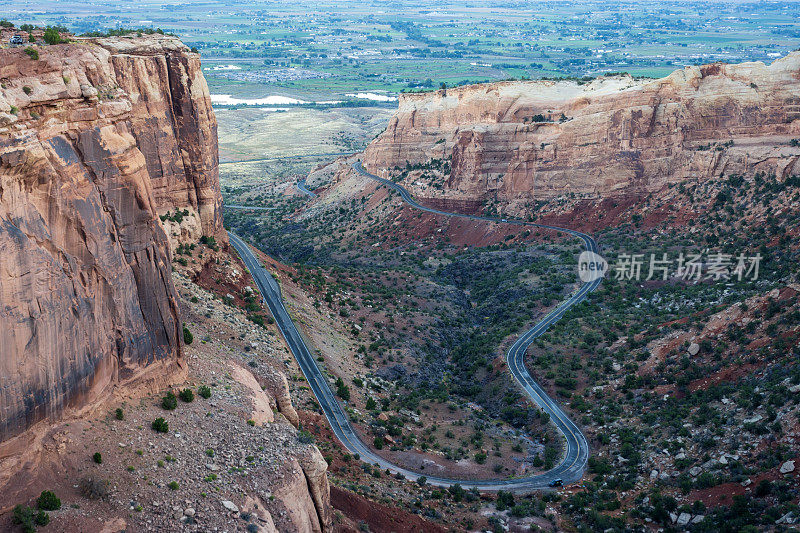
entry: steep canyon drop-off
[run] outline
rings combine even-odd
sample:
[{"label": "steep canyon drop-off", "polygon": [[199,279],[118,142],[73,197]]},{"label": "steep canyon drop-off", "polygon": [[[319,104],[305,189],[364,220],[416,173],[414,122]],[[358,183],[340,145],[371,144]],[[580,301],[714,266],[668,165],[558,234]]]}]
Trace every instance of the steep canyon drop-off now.
[{"label": "steep canyon drop-off", "polygon": [[178,232],[165,221],[172,239],[196,239],[203,234],[222,238],[216,124],[198,57],[176,39],[157,36],[135,39],[88,39],[61,45],[38,47],[40,59],[32,59],[19,48],[0,51],[0,324],[0,443],[20,434],[39,421],[56,419],[68,411],[89,407],[116,385],[167,375],[183,367],[181,326],[175,290],[171,280],[170,243],[158,217],[176,209],[190,212]]}]

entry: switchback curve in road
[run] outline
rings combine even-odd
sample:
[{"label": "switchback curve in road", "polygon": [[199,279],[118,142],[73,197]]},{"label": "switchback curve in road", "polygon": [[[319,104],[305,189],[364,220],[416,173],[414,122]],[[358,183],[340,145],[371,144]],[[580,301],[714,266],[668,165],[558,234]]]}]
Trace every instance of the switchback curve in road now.
[{"label": "switchback curve in road", "polygon": [[[533,403],[548,415],[565,440],[565,451],[562,461],[554,468],[544,473],[516,478],[475,480],[440,477],[411,471],[388,461],[374,452],[361,441],[342,406],[334,395],[328,382],[285,308],[281,296],[279,285],[270,273],[266,271],[245,242],[235,234],[229,233],[230,241],[251,273],[277,324],[337,438],[350,453],[358,455],[361,460],[413,480],[424,476],[431,485],[446,486],[458,484],[467,489],[475,488],[481,491],[511,490],[517,492],[545,489],[557,478],[565,484],[574,483],[581,479],[589,457],[589,445],[583,433],[561,408],[535,381],[524,366],[524,356],[531,343],[564,315],[568,309],[584,300],[600,284],[601,279],[581,284],[580,288],[548,313],[532,328],[523,333],[505,354],[509,370]],[[405,202],[415,208],[438,215],[550,229],[568,234],[580,239],[588,251],[598,253],[597,244],[591,236],[571,229],[523,221],[448,212],[427,207],[418,203],[405,188],[391,181],[368,173],[359,162],[352,166],[357,172],[397,191]]]},{"label": "switchback curve in road", "polygon": [[314,192],[306,188],[306,179],[304,178],[299,180],[298,181],[296,185],[296,186],[299,192],[300,192],[311,197],[313,197],[318,196]]}]

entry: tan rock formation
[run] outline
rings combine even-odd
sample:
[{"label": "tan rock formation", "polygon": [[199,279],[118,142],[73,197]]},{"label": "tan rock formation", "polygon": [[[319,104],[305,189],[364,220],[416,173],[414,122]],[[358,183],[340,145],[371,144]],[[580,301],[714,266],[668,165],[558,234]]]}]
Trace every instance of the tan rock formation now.
[{"label": "tan rock formation", "polygon": [[257,378],[259,383],[275,400],[278,410],[287,420],[291,424],[295,427],[299,427],[299,416],[293,405],[286,376],[280,372],[262,371]]},{"label": "tan rock formation", "polygon": [[243,504],[242,511],[250,514],[256,519],[252,522],[258,526],[258,533],[279,533],[274,523],[273,518],[260,499],[251,497],[248,496]]},{"label": "tan rock formation", "polygon": [[284,471],[283,484],[272,491],[275,501],[282,510],[281,514],[291,525],[291,530],[304,533],[316,533],[329,530],[332,522],[330,499],[330,488],[327,478],[327,463],[317,448],[312,446],[308,448],[308,453],[299,457],[292,457],[286,465]]},{"label": "tan rock formation", "polygon": [[232,377],[248,390],[248,395],[252,404],[252,413],[250,418],[256,426],[260,426],[266,423],[270,423],[274,422],[274,414],[273,412],[274,404],[261,387],[256,379],[250,371],[235,363],[230,364]]},{"label": "tan rock formation", "polygon": [[544,199],[569,193],[594,197],[656,190],[669,183],[730,173],[773,172],[782,177],[800,173],[800,147],[790,145],[790,140],[800,137],[800,51],[771,63],[718,64],[683,68],[660,80],[638,81],[626,76],[604,77],[583,85],[572,81],[516,81],[467,86],[424,94],[401,94],[399,106],[386,131],[368,146],[361,159],[369,170],[379,173],[411,163],[425,165],[433,159],[447,159],[453,168],[422,179],[423,168],[406,175],[405,182],[418,196],[492,200],[522,204],[533,199]]},{"label": "tan rock formation", "polygon": [[0,443],[24,431],[38,421],[57,418],[69,409],[80,409],[102,398],[115,385],[140,379],[153,367],[162,377],[182,364],[181,323],[171,276],[169,244],[158,215],[178,209],[188,209],[197,219],[185,235],[195,238],[202,232],[222,239],[215,122],[198,57],[174,38],[154,36],[146,38],[89,39],[62,45],[39,47],[40,60],[33,60],[20,49],[0,49],[0,314]]}]

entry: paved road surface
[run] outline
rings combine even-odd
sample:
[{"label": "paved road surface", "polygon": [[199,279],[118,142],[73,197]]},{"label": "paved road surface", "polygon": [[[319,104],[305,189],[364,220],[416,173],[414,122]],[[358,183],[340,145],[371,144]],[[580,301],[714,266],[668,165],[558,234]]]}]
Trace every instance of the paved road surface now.
[{"label": "paved road surface", "polygon": [[[577,291],[551,311],[538,323],[519,338],[506,353],[506,360],[510,371],[534,403],[547,413],[565,439],[565,453],[562,462],[551,470],[541,474],[509,479],[466,480],[431,476],[414,472],[393,464],[370,450],[358,437],[342,407],[283,305],[279,286],[271,274],[264,269],[246,244],[235,234],[229,233],[231,242],[253,276],[275,319],[277,324],[296,359],[336,436],[350,453],[359,455],[361,460],[415,480],[424,475],[431,485],[448,486],[457,483],[468,489],[473,487],[483,491],[510,490],[520,492],[547,488],[554,479],[562,479],[565,485],[581,480],[589,455],[588,443],[581,431],[553,399],[549,397],[533,379],[524,366],[523,359],[528,346],[571,307],[580,302],[599,285],[600,280],[584,284]],[[580,238],[588,250],[597,252],[597,245],[591,236],[573,230],[522,221],[451,213],[422,206],[401,186],[367,172],[358,162],[353,166],[358,172],[399,192],[404,201],[416,208],[439,215],[553,229]]]},{"label": "paved road surface", "polygon": [[298,180],[297,184],[297,188],[300,192],[312,197],[318,196],[314,192],[306,188],[305,183],[305,178]]}]

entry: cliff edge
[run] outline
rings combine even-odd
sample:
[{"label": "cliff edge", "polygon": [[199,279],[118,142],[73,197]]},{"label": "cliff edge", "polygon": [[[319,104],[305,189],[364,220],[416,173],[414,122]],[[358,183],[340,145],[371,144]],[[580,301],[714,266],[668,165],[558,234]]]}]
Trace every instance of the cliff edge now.
[{"label": "cliff edge", "polygon": [[768,65],[762,63],[718,64],[687,67],[658,80],[635,80],[628,76],[604,76],[591,81],[512,81],[467,86],[421,94],[401,94],[398,110],[386,129],[363,153],[364,166],[373,173],[391,172],[420,196],[458,199],[493,200],[515,204],[524,212],[527,203],[568,194],[591,198],[648,193],[670,183],[725,174],[743,174],[761,171],[775,174],[781,179],[800,172],[800,147],[794,139],[800,138],[800,52],[794,52]]},{"label": "cliff edge", "polygon": [[[216,123],[198,56],[174,38],[155,35],[137,38],[80,39],[54,46],[34,46],[38,57],[19,48],[0,50],[0,330],[0,443],[20,434],[37,422],[90,406],[113,386],[155,376],[162,377],[182,369],[182,329],[170,265],[170,244],[207,235],[224,240],[218,179]],[[179,224],[167,225],[168,213],[179,210],[187,214]],[[0,458],[15,450],[0,450]]]}]

